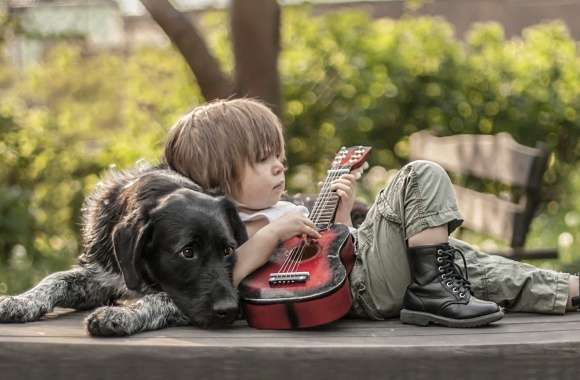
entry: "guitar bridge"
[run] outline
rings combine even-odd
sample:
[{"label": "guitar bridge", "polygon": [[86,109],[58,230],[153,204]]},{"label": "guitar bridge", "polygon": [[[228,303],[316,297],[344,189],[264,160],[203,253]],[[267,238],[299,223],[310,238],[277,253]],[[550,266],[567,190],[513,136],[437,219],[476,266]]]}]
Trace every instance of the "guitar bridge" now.
[{"label": "guitar bridge", "polygon": [[302,283],[309,279],[310,273],[308,272],[290,272],[288,273],[274,273],[270,274],[269,278],[269,282],[270,286],[286,284]]}]

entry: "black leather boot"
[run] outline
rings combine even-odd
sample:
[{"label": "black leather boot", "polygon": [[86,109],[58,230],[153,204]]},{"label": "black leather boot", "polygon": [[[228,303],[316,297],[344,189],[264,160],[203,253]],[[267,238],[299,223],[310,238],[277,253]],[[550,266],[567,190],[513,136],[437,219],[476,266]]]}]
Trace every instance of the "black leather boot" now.
[{"label": "black leather boot", "polygon": [[[467,278],[467,266],[462,251],[447,244],[438,245],[413,247],[408,249],[409,261],[411,268],[412,283],[408,286],[404,298],[400,318],[403,323],[425,326],[431,323],[452,327],[473,327],[486,325],[502,318],[504,314],[501,308],[493,302],[480,300],[472,295],[469,282]],[[465,277],[454,261],[456,253],[460,254],[465,264]]]}]

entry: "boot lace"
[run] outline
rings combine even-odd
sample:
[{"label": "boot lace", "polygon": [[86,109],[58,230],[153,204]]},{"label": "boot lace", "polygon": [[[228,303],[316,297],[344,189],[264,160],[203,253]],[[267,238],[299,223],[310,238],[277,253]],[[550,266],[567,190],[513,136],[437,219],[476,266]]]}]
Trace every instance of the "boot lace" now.
[{"label": "boot lace", "polygon": [[[438,269],[441,274],[441,279],[445,281],[445,285],[452,290],[453,293],[459,293],[459,298],[464,298],[468,292],[471,294],[471,284],[468,280],[467,267],[466,260],[462,252],[456,248],[450,247],[446,249],[438,249],[437,251],[436,260],[438,264]],[[460,255],[463,261],[465,271],[462,271],[460,267],[454,261],[456,253]]]}]

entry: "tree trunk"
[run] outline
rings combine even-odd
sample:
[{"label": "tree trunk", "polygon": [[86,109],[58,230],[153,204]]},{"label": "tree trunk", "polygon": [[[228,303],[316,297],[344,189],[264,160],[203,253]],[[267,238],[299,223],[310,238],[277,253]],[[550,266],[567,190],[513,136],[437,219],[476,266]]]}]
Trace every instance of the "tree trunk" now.
[{"label": "tree trunk", "polygon": [[279,33],[280,23],[280,8],[276,0],[233,0],[231,7],[231,27],[235,61],[236,93],[241,96],[257,97],[266,102],[277,114],[281,114],[280,84],[277,64],[280,47],[280,37]]},{"label": "tree trunk", "polygon": [[196,78],[202,93],[206,100],[230,97],[234,91],[234,87],[229,78],[220,70],[220,66],[217,60],[210,52],[202,36],[192,22],[185,17],[182,13],[177,10],[166,0],[141,0],[142,3],[156,22],[164,31],[180,52],[187,62]]}]

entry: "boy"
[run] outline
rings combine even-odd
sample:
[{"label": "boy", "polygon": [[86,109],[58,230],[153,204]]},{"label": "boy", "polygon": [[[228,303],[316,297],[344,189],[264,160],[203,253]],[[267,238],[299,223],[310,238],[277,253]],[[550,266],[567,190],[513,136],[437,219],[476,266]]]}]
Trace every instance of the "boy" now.
[{"label": "boy", "polygon": [[[361,226],[352,232],[356,239],[356,262],[350,276],[353,304],[350,315],[378,320],[400,315],[402,322],[423,325],[434,323],[452,327],[471,327],[485,325],[502,318],[504,313],[498,304],[512,311],[518,311],[561,314],[578,307],[580,290],[577,276],[545,270],[497,256],[491,256],[477,251],[464,242],[449,237],[450,233],[462,223],[449,177],[441,167],[428,161],[415,161],[404,166],[389,185],[380,192]],[[217,100],[198,107],[180,119],[171,129],[165,151],[165,158],[169,167],[190,178],[209,192],[226,194],[237,204],[239,213],[248,231],[249,240],[237,249],[238,259],[233,271],[233,280],[235,287],[246,276],[267,262],[277,243],[297,235],[319,236],[315,226],[307,217],[308,211],[303,207],[279,200],[284,188],[285,157],[283,132],[279,119],[266,107],[254,99]],[[341,198],[335,221],[351,227],[350,212],[353,206],[355,181],[362,175],[360,170],[342,176],[330,186]],[[462,262],[467,272],[462,272],[459,267]]]}]

